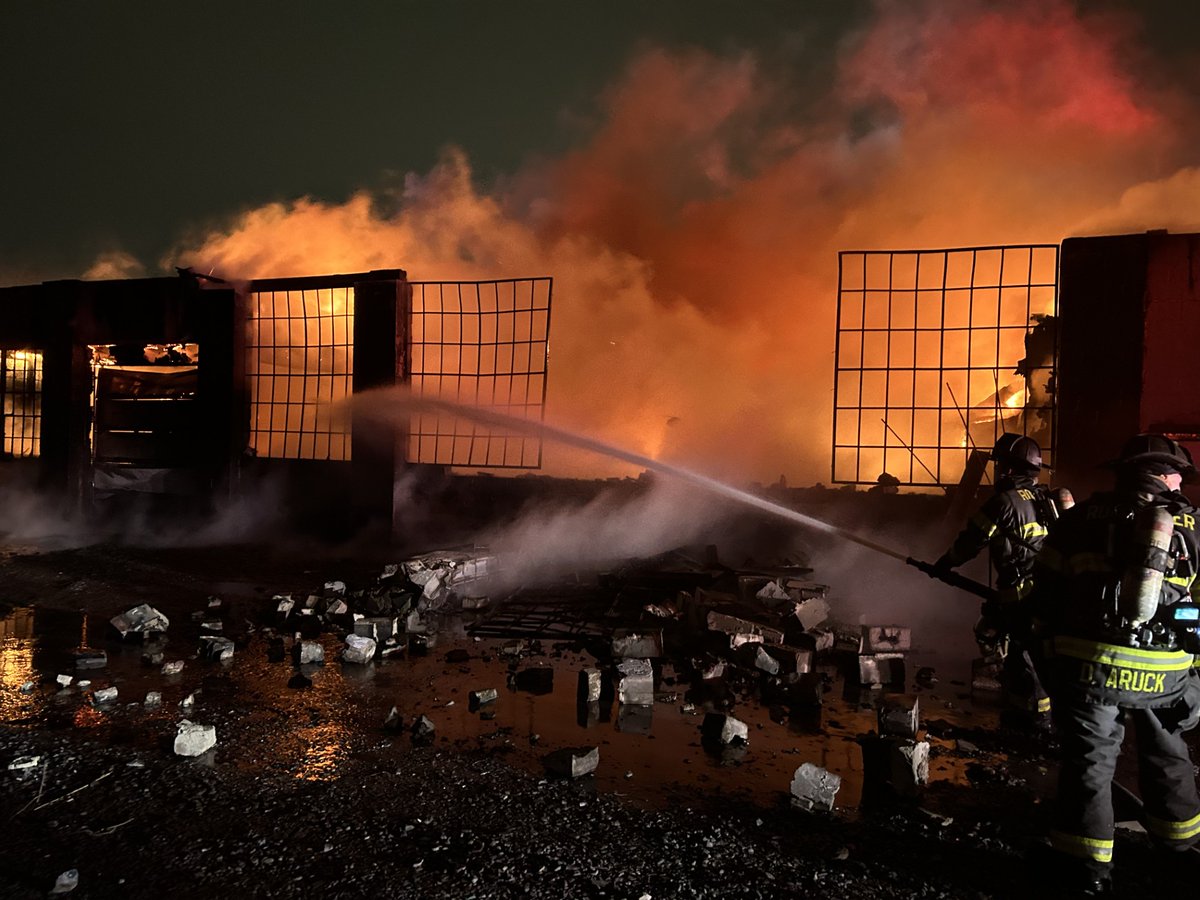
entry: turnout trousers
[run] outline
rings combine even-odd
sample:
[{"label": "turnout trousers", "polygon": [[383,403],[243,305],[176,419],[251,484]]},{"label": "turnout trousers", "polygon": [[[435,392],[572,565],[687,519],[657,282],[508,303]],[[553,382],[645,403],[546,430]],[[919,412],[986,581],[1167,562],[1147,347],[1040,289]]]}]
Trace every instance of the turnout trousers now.
[{"label": "turnout trousers", "polygon": [[1051,845],[1058,854],[1086,863],[1089,869],[1106,874],[1112,861],[1114,826],[1112,783],[1127,721],[1132,722],[1136,736],[1140,794],[1144,803],[1144,826],[1157,842],[1170,849],[1184,850],[1200,841],[1200,806],[1195,775],[1182,732],[1194,724],[1192,711],[1183,705],[1155,708],[1089,704],[1055,697],[1054,719],[1063,748]]}]

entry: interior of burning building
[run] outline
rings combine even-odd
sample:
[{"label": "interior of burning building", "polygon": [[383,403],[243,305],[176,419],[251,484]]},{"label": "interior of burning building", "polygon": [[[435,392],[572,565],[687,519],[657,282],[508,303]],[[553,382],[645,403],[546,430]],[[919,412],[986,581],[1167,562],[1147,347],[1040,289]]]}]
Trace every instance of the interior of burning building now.
[{"label": "interior of burning building", "polygon": [[1144,431],[1164,432],[1197,450],[1200,433],[1200,404],[1185,360],[1200,331],[1197,307],[1198,235],[1161,233],[1069,238],[1060,245],[1021,245],[937,250],[846,252],[841,254],[832,473],[834,483],[867,484],[886,471],[899,485],[977,488],[984,478],[986,453],[1000,434],[1013,431],[1036,438],[1055,480],[1085,494],[1107,483],[1103,462],[1112,458],[1125,436]]},{"label": "interior of burning building", "polygon": [[[134,498],[205,504],[275,481],[292,518],[343,531],[371,522],[395,524],[394,491],[403,474],[537,470],[543,457],[540,434],[426,410],[413,412],[387,440],[338,410],[340,402],[376,387],[405,384],[417,395],[496,409],[523,421],[541,422],[546,401],[551,279],[474,282],[411,282],[398,270],[232,282],[182,269],[176,277],[47,283],[0,289],[3,478],[63,496],[74,508],[105,509]],[[835,484],[870,486],[881,480],[906,489],[946,489],[964,498],[987,484],[986,450],[1006,430],[1035,437],[1056,482],[1085,492],[1105,482],[1103,465],[1125,434],[1162,430],[1200,450],[1200,396],[1192,390],[1185,361],[1199,328],[1197,234],[1147,234],[1070,238],[1061,243],[898,251],[846,251],[840,255],[831,476]]]},{"label": "interior of burning building", "polygon": [[385,441],[361,428],[338,404],[373,388],[404,383],[415,393],[496,406],[521,419],[540,419],[544,403],[551,283],[549,279],[456,283],[409,282],[403,270],[231,282],[181,269],[177,277],[57,282],[0,289],[0,344],[3,348],[3,468],[6,483],[61,497],[70,507],[94,513],[131,504],[207,510],[213,502],[254,491],[267,480],[278,487],[291,519],[334,532],[393,522],[393,487],[402,471],[441,470],[450,465],[526,470],[540,463],[541,444],[536,438],[449,420],[433,413],[412,416],[401,431]]}]

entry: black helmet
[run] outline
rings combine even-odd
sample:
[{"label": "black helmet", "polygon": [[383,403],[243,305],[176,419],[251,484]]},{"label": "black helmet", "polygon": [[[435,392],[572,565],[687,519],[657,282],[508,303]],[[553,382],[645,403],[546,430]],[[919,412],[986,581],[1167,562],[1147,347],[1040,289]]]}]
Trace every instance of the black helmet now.
[{"label": "black helmet", "polygon": [[1004,433],[997,440],[991,452],[991,459],[998,464],[1013,469],[1032,473],[1040,470],[1042,463],[1041,448],[1033,438],[1014,433]]},{"label": "black helmet", "polygon": [[1176,441],[1161,434],[1138,434],[1128,440],[1123,447],[1115,465],[1122,468],[1127,467],[1144,468],[1152,472],[1173,471],[1183,476],[1190,476],[1196,471],[1190,452]]}]

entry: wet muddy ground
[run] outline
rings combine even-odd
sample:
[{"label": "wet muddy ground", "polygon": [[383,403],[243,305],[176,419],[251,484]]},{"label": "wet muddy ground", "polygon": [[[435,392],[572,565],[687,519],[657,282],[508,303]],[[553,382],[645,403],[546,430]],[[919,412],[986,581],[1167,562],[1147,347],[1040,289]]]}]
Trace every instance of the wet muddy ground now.
[{"label": "wet muddy ground", "polygon": [[[750,726],[749,747],[723,754],[699,739],[704,707],[671,661],[659,666],[655,705],[635,709],[611,702],[591,711],[576,704],[577,673],[598,661],[589,637],[529,642],[519,659],[501,654],[506,638],[473,636],[477,616],[448,619],[431,650],[354,666],[337,660],[342,641],[331,631],[319,635],[328,662],[298,670],[290,658],[271,661],[272,594],[310,592],[332,579],[368,584],[389,559],[249,548],[153,551],[111,547],[9,553],[0,564],[7,613],[0,621],[0,769],[21,756],[39,756],[38,765],[0,775],[0,814],[8,825],[0,850],[0,896],[43,897],[64,870],[79,870],[78,897],[245,896],[646,897],[1004,897],[1028,894],[1032,876],[1024,857],[1045,828],[1055,762],[1053,744],[1001,729],[991,698],[970,696],[966,657],[918,634],[902,693],[918,696],[931,753],[930,782],[916,802],[864,806],[860,736],[875,728],[880,693],[848,684],[836,657],[819,659],[828,683],[822,706],[811,714],[785,716],[761,702],[752,683],[734,684],[731,712]],[[171,617],[165,659],[185,662],[176,676],[142,663],[142,645],[108,638],[108,618],[144,601]],[[1118,842],[1118,886],[1129,895],[1179,888],[1200,871],[1164,867],[1139,834],[1122,830]],[[844,777],[832,815],[792,809],[787,787],[802,761],[820,765]],[[212,594],[222,598],[222,633],[238,644],[234,659],[221,663],[195,657],[203,613]],[[599,746],[601,763],[595,774],[572,782],[546,773],[542,759],[553,750]],[[183,717],[217,728],[217,748],[195,759],[176,757],[170,746]],[[393,706],[407,723],[422,714],[436,727],[429,742],[383,727]],[[108,651],[104,668],[77,669],[72,651],[83,643]],[[931,688],[918,688],[911,676],[920,665],[934,665],[941,680]],[[475,709],[468,694],[491,687],[499,693],[496,702]],[[514,674],[533,668],[553,670],[533,686]],[[95,705],[95,691],[117,687],[116,700]],[[149,691],[161,693],[161,706],[144,706]],[[312,684],[295,688],[298,671]]]}]

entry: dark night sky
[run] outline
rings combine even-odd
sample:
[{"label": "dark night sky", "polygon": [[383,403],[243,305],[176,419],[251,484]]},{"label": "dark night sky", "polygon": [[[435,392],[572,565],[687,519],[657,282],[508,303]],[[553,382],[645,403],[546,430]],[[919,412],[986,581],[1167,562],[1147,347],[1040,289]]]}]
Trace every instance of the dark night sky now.
[{"label": "dark night sky", "polygon": [[694,0],[662,2],[418,2],[310,4],[211,2],[189,6],[155,0],[113,2],[5,3],[0,14],[0,102],[6,124],[0,146],[3,181],[0,223],[0,271],[4,277],[74,275],[99,252],[117,247],[154,260],[188,228],[202,227],[245,207],[304,195],[339,202],[356,188],[377,186],[408,171],[426,171],[447,143],[463,147],[483,180],[511,170],[531,154],[557,152],[586,130],[592,101],[632,54],[648,45],[705,47],[718,51],[755,48],[775,54],[798,50],[806,75],[820,76],[842,32],[868,9],[863,2],[828,4]]}]

